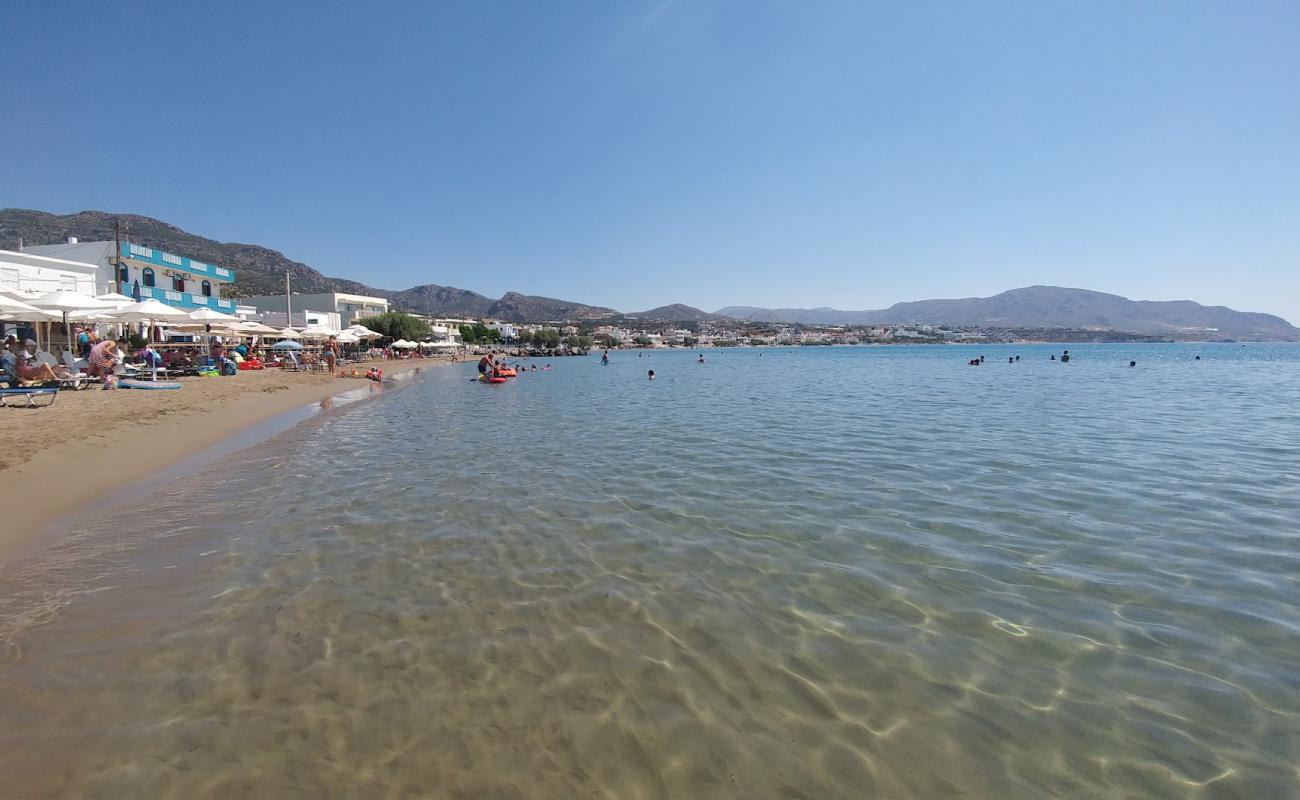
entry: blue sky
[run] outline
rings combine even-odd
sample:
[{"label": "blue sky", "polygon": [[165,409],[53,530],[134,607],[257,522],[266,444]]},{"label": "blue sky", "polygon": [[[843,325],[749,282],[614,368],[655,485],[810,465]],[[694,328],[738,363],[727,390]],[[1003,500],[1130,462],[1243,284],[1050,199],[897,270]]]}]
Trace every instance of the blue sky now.
[{"label": "blue sky", "polygon": [[1035,283],[1079,286],[1145,299],[1186,299],[1278,313],[1300,324],[1300,2],[1059,3],[657,2],[71,3],[52,1],[9,6],[0,64],[0,204],[62,213],[90,209],[147,214],[213,238],[267,245],[329,273],[390,289],[439,282],[496,296],[510,289],[635,310],[677,301],[712,309],[724,305],[879,307],[910,299],[981,295]]}]

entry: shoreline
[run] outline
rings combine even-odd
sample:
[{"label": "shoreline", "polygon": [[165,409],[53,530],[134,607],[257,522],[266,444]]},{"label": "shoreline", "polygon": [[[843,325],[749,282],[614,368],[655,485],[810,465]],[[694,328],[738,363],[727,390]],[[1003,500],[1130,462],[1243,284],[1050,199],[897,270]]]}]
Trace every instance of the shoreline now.
[{"label": "shoreline", "polygon": [[[272,371],[240,374],[231,384],[229,378],[192,379],[178,392],[142,392],[123,389],[108,393],[93,389],[61,396],[53,407],[39,410],[9,409],[0,410],[0,435],[8,444],[0,465],[0,507],[5,509],[6,523],[0,531],[0,569],[7,562],[23,557],[58,539],[53,526],[77,512],[87,511],[109,492],[144,481],[156,473],[217,446],[243,432],[302,407],[374,385],[367,380]],[[421,369],[448,366],[449,361],[424,359],[376,362],[388,378]],[[184,394],[191,388],[198,390],[192,398]]]}]

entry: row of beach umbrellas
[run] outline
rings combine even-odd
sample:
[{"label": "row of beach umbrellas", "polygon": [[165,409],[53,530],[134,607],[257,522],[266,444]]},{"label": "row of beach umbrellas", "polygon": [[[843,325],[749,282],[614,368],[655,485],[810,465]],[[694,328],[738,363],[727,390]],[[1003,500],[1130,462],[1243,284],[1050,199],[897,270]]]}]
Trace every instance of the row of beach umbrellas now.
[{"label": "row of beach umbrellas", "polygon": [[[163,323],[171,333],[182,335],[225,335],[279,337],[277,346],[299,340],[321,341],[333,338],[344,344],[354,344],[384,336],[357,323],[339,332],[323,325],[310,325],[301,330],[290,327],[279,329],[256,322],[244,321],[235,316],[203,308],[191,312],[150,299],[139,302],[120,294],[93,296],[72,291],[60,291],[31,296],[12,291],[0,291],[0,321],[20,320],[29,322],[104,323],[148,322],[152,327]],[[391,346],[400,349],[456,347],[452,342],[420,342],[398,339]]]}]

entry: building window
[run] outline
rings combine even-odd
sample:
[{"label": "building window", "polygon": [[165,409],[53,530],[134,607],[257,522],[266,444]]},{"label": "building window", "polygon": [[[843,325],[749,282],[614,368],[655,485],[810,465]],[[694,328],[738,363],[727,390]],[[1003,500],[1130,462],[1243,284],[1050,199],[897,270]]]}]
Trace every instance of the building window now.
[{"label": "building window", "polygon": [[9,289],[19,289],[19,276],[17,268],[0,268],[0,286]]},{"label": "building window", "polygon": [[128,267],[123,264],[119,264],[118,269],[118,278],[119,282],[124,284],[129,282],[129,276]]},{"label": "building window", "polygon": [[143,281],[143,286],[151,288],[156,286],[154,269],[147,267],[143,271],[142,275]]},{"label": "building window", "polygon": [[207,297],[212,297],[212,285],[210,281],[204,280],[201,285],[202,296]]},{"label": "building window", "polygon": [[60,276],[60,291],[73,292],[77,292],[77,282],[75,277],[71,276]]},{"label": "building window", "polygon": [[185,281],[183,276],[172,274],[173,290],[179,292],[185,292]]}]

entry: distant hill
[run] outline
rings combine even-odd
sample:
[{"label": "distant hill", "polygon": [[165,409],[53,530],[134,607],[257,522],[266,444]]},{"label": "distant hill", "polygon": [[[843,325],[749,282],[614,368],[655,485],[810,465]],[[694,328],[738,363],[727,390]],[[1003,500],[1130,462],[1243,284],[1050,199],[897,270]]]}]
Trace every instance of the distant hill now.
[{"label": "distant hill", "polygon": [[1190,301],[1135,301],[1116,295],[1080,289],[1032,285],[985,298],[944,299],[901,302],[883,310],[845,311],[828,308],[802,309],[768,309],[740,306],[721,308],[715,314],[749,321],[839,325],[861,325],[917,323],[966,327],[1013,328],[1060,328],[1093,329],[1233,339],[1300,340],[1300,330],[1275,315],[1238,311],[1221,306],[1206,306]]},{"label": "distant hill", "polygon": [[327,277],[314,268],[260,245],[220,242],[192,234],[166,222],[140,215],[87,211],[62,216],[28,209],[0,209],[0,249],[16,249],[20,237],[26,245],[58,244],[75,235],[83,241],[113,240],[115,221],[122,224],[124,238],[159,249],[233,269],[237,278],[228,296],[239,297],[283,293],[285,271],[290,273],[293,292],[306,294],[335,291],[363,294],[387,298],[394,308],[441,316],[493,317],[515,322],[537,322],[575,318],[597,318],[616,313],[611,309],[509,292],[497,301],[467,290],[430,284],[399,291],[380,289],[352,280]]},{"label": "distant hill", "polygon": [[699,309],[679,303],[675,303],[641,312],[628,313],[624,316],[631,318],[636,318],[646,321],[673,322],[696,322],[720,319],[718,315],[709,313]]},{"label": "distant hill", "polygon": [[120,222],[125,233],[129,228],[130,240],[170,252],[235,270],[237,279],[231,296],[245,296],[283,292],[285,271],[290,273],[294,291],[304,293],[339,291],[369,294],[386,294],[355,281],[329,278],[307,265],[290,259],[279,252],[253,244],[223,243],[192,234],[165,222],[139,215],[87,211],[66,215],[56,215],[26,209],[1,209],[0,214],[0,248],[15,249],[20,236],[26,245],[57,244],[74,235],[84,241],[101,241],[114,239],[114,222]]},{"label": "distant hill", "polygon": [[[781,322],[834,325],[923,323],[953,326],[1019,329],[1064,328],[1227,339],[1300,340],[1300,329],[1273,315],[1238,311],[1220,306],[1205,306],[1189,301],[1134,301],[1115,295],[1079,289],[1032,285],[985,298],[941,299],[898,303],[884,310],[846,311],[823,307],[770,309],[731,305],[712,314],[678,303],[628,316],[644,322],[699,322],[726,318],[757,322]],[[348,279],[332,278],[277,251],[254,244],[216,242],[147,216],[89,211],[60,215],[25,209],[1,209],[0,214],[0,249],[15,249],[20,237],[27,245],[58,244],[75,235],[84,241],[112,240],[116,221],[132,241],[234,269],[237,278],[229,297],[282,293],[285,271],[290,273],[295,293],[339,291],[386,297],[394,308],[438,316],[492,318],[515,322],[537,322],[618,317],[616,310],[576,302],[509,292],[496,300],[468,290],[428,283],[399,291],[381,289]]]}]

